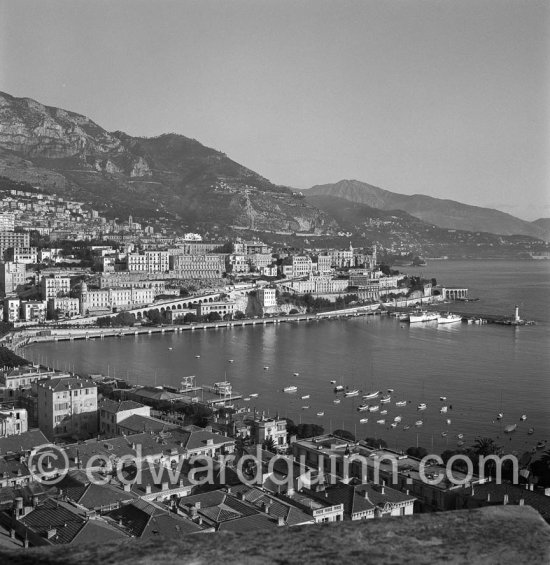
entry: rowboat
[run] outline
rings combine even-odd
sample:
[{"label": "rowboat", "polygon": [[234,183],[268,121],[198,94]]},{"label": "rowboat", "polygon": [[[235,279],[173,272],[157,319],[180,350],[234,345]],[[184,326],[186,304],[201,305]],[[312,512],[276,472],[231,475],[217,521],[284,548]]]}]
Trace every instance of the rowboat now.
[{"label": "rowboat", "polygon": [[357,407],[357,411],[367,411],[369,409],[369,405],[367,404],[362,404]]},{"label": "rowboat", "polygon": [[387,395],[385,395],[381,398],[380,399],[380,403],[384,403],[382,404],[389,403],[391,400],[391,396]]},{"label": "rowboat", "polygon": [[310,397],[310,395],[309,394],[301,396],[301,399],[309,399]]},{"label": "rowboat", "polygon": [[378,396],[380,393],[380,391],[376,391],[363,395],[364,400],[365,399],[372,399],[378,397]]},{"label": "rowboat", "polygon": [[364,424],[368,422],[368,418],[362,418],[358,421],[362,424]]},{"label": "rowboat", "polygon": [[385,419],[380,419],[382,420],[377,420],[377,424],[384,425],[385,423]]},{"label": "rowboat", "polygon": [[288,393],[296,392],[298,388],[297,387],[297,386],[292,385],[283,388],[283,392]]},{"label": "rowboat", "polygon": [[324,412],[319,412],[318,411],[317,416],[320,417],[324,416]]},{"label": "rowboat", "polygon": [[428,406],[424,403],[420,403],[417,407],[417,410],[425,410],[427,407]]},{"label": "rowboat", "polygon": [[403,400],[404,401],[398,401],[394,404],[399,407],[403,407],[407,405],[407,401]]},{"label": "rowboat", "polygon": [[369,412],[375,412],[379,410],[379,406],[377,405],[372,405],[374,406],[369,406],[369,409],[368,407]]},{"label": "rowboat", "polygon": [[423,425],[423,421],[421,420],[419,420],[415,422],[415,426],[419,427]]},{"label": "rowboat", "polygon": [[347,397],[352,397],[357,396],[359,395],[359,391],[358,389],[354,389],[346,392],[345,392],[344,396]]}]

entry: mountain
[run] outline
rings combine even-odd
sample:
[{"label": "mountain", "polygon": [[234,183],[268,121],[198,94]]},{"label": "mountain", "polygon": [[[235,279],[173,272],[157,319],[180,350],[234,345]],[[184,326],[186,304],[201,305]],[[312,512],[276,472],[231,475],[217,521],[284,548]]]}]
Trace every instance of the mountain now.
[{"label": "mountain", "polygon": [[545,241],[550,241],[550,218],[540,218],[536,220],[531,223],[541,230],[542,230],[544,234],[543,239],[547,240]]},{"label": "mountain", "polygon": [[428,223],[401,210],[386,211],[339,197],[311,194],[307,191],[306,200],[312,205],[320,209],[333,218],[357,245],[362,245],[365,240],[375,242],[389,252],[397,255],[410,254],[417,254],[429,257],[470,258],[527,258],[530,253],[545,248],[541,241],[528,236],[505,236],[488,233],[444,228]]},{"label": "mountain", "polygon": [[122,132],[109,132],[85,116],[66,110],[46,106],[28,98],[17,98],[0,92],[0,175],[42,187],[61,196],[86,202],[110,217],[126,218],[131,213],[136,218],[159,217],[179,225],[264,230],[283,230],[314,233],[335,227],[334,222],[319,210],[307,204],[299,193],[287,187],[276,186],[255,172],[235,162],[222,153],[181,135],[167,134],[151,138],[132,137]]},{"label": "mountain", "polygon": [[343,180],[334,184],[317,185],[303,192],[307,195],[321,195],[338,197],[357,203],[365,204],[371,207],[383,210],[402,210],[419,219],[443,228],[465,230],[476,232],[487,232],[504,235],[526,235],[534,237],[543,237],[546,230],[534,223],[528,222],[497,210],[467,205],[453,200],[441,199],[423,195],[405,195],[392,192],[355,180]]}]

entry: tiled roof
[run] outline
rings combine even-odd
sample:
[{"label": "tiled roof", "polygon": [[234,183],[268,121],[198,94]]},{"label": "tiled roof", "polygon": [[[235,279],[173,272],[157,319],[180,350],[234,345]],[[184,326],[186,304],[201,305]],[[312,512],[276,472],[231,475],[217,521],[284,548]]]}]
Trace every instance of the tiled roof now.
[{"label": "tiled roof", "polygon": [[16,453],[20,453],[32,450],[36,446],[49,443],[48,440],[40,430],[36,429],[32,429],[18,435],[9,436],[4,438],[0,438],[0,455],[1,455],[11,452]]},{"label": "tiled roof", "polygon": [[59,392],[71,389],[93,388],[97,388],[97,385],[94,381],[77,377],[63,377],[59,378],[50,378],[43,381],[38,381],[37,385],[44,388],[49,388],[50,386],[53,392]]},{"label": "tiled roof", "polygon": [[54,544],[66,544],[72,541],[84,525],[86,521],[85,517],[67,504],[49,499],[47,499],[43,504],[37,507],[28,514],[20,519],[23,524],[38,534],[46,538],[46,532],[52,528],[55,528],[56,534],[48,540]]},{"label": "tiled roof", "polygon": [[158,433],[169,430],[178,428],[178,426],[152,417],[134,414],[125,418],[118,423],[119,427],[131,433],[149,432]]},{"label": "tiled roof", "polygon": [[[460,488],[455,491],[458,495],[470,497],[480,503],[485,503],[489,505],[503,504],[505,495],[508,495],[508,504],[517,505],[523,499],[525,505],[531,506],[538,511],[545,520],[550,522],[550,496],[545,496],[543,493],[529,490],[523,487],[506,483],[498,484],[492,481],[481,484],[476,484],[474,488],[474,495],[471,494],[472,488]],[[488,501],[488,495],[490,495],[490,500]]]},{"label": "tiled roof", "polygon": [[105,507],[117,502],[125,502],[129,500],[133,500],[136,496],[131,492],[125,491],[122,489],[114,487],[110,485],[102,485],[91,483],[76,501],[83,506],[89,509],[98,509],[101,507]]},{"label": "tiled roof", "polygon": [[107,523],[101,519],[89,519],[77,533],[71,543],[80,545],[81,544],[103,544],[110,541],[128,537],[126,533],[119,529]]},{"label": "tiled roof", "polygon": [[223,522],[219,524],[217,530],[221,531],[242,532],[247,533],[251,531],[271,529],[277,527],[277,523],[264,514],[258,513],[257,514]]},{"label": "tiled roof", "polygon": [[116,413],[126,411],[133,410],[144,407],[146,405],[130,400],[126,400],[117,402],[110,399],[103,399],[98,408],[106,411],[110,413]]}]

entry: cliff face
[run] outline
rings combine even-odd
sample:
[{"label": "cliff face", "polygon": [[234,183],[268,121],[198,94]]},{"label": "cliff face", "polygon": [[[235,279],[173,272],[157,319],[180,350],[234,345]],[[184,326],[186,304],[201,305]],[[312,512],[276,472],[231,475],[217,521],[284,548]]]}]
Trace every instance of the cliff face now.
[{"label": "cliff face", "polygon": [[110,216],[126,216],[132,212],[136,218],[158,214],[189,225],[218,224],[262,230],[281,230],[315,232],[334,224],[324,213],[307,204],[288,188],[276,186],[253,171],[231,160],[224,154],[204,146],[197,141],[180,135],[168,134],[153,138],[135,138],[120,132],[108,132],[87,117],[65,110],[46,106],[27,98],[17,98],[0,92],[0,175],[53,190],[63,196],[88,202]]}]

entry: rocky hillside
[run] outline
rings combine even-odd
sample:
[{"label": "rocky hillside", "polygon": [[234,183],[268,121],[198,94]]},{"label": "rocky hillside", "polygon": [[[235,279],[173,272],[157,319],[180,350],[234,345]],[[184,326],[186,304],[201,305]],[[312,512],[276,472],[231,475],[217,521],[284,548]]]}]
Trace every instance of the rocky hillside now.
[{"label": "rocky hillside", "polygon": [[108,132],[88,118],[70,111],[46,106],[27,98],[16,98],[0,92],[0,175],[42,186],[66,197],[88,202],[111,217],[127,217],[131,212],[135,217],[164,216],[187,225],[222,225],[265,230],[287,230],[299,232],[317,232],[329,229],[333,222],[323,213],[309,205],[291,189],[274,185],[260,175],[233,161],[224,154],[181,135],[168,134],[153,138],[135,138],[120,132]]},{"label": "rocky hillside", "polygon": [[308,190],[305,194],[330,196],[342,198],[383,210],[402,210],[426,222],[443,228],[465,230],[476,232],[487,232],[504,235],[524,235],[544,238],[546,231],[537,225],[496,210],[463,204],[452,200],[440,199],[423,195],[405,195],[392,192],[355,180],[343,180],[334,184],[317,185]]}]

